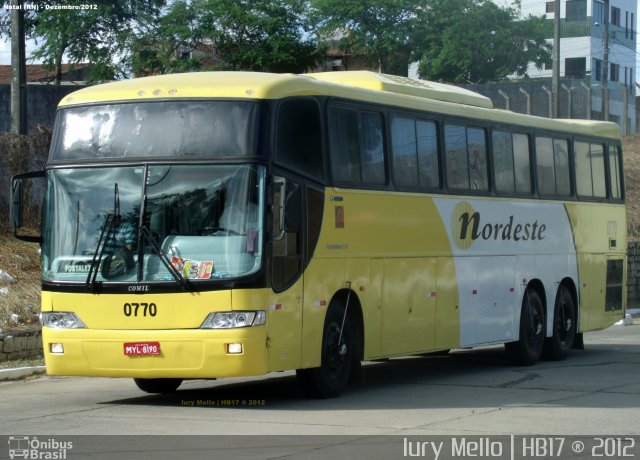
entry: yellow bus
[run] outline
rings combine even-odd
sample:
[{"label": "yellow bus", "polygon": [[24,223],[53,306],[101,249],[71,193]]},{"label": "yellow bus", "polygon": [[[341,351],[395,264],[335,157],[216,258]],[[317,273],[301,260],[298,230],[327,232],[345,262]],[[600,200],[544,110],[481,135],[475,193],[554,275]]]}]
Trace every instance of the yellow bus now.
[{"label": "yellow bus", "polygon": [[61,100],[46,170],[13,178],[12,221],[17,234],[21,223],[23,181],[38,175],[46,179],[41,242],[42,246],[42,321],[46,365],[49,375],[131,377],[146,392],[174,392],[183,380],[261,375],[276,371],[295,370],[306,395],[333,398],[361,375],[363,361],[502,343],[513,362],[530,366],[543,357],[560,360],[581,343],[583,332],[607,327],[623,317],[626,298],[626,226],[620,134],[617,125],[605,122],[545,119],[494,109],[489,99],[466,90],[430,82],[360,71],[292,75],[234,72],[193,73],[139,78],[80,89]]}]

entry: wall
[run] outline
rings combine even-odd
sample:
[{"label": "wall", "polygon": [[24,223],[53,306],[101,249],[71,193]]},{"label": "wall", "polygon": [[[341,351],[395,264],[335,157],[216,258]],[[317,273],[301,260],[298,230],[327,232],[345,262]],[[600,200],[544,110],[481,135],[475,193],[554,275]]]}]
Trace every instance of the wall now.
[{"label": "wall", "polygon": [[628,245],[628,264],[627,281],[628,285],[627,290],[627,308],[640,308],[640,241],[630,241]]},{"label": "wall", "polygon": [[[53,126],[57,106],[60,100],[68,94],[84,87],[76,85],[43,85],[29,84],[27,87],[27,126],[28,132],[32,132],[36,125]],[[10,131],[11,125],[11,89],[10,85],[0,85],[0,133],[5,133]]]},{"label": "wall", "polygon": [[[489,97],[492,101],[495,108],[506,109],[519,113],[524,113],[544,117],[550,117],[550,98],[548,92],[552,89],[551,78],[498,83],[457,85]],[[562,78],[560,81],[558,118],[586,119],[603,120],[602,107],[602,90],[600,86],[590,87],[589,80],[571,79]],[[611,83],[609,87],[610,113],[610,121],[618,123],[623,133],[632,134],[636,131],[636,104],[635,97],[627,91],[627,124],[624,123],[624,86]],[[529,112],[527,104],[527,97],[522,91],[530,95],[531,105]]]},{"label": "wall", "polygon": [[41,328],[38,326],[26,330],[8,333],[4,334],[0,334],[0,361],[5,361],[9,360],[33,358],[39,358],[43,356],[43,350]]}]

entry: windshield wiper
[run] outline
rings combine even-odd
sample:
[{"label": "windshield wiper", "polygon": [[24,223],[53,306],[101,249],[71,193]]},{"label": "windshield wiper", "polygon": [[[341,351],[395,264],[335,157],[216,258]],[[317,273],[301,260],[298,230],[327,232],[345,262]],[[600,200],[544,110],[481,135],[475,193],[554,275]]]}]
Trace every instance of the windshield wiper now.
[{"label": "windshield wiper", "polygon": [[116,217],[120,215],[120,205],[118,184],[114,182],[114,206],[113,213],[106,214],[105,222],[95,249],[86,282],[86,286],[93,292],[95,289],[97,276],[100,264],[104,255],[107,244],[106,238],[108,238],[111,234]]},{"label": "windshield wiper", "polygon": [[112,229],[115,219],[113,214],[110,213],[106,216],[104,225],[95,249],[93,252],[93,257],[90,266],[86,282],[86,286],[92,291],[95,290],[97,274],[98,274],[100,263],[104,255],[106,244],[105,238],[109,235]]},{"label": "windshield wiper", "polygon": [[148,228],[143,224],[139,229],[141,234],[150,244],[152,248],[163,264],[178,284],[186,291],[191,290],[192,286],[189,280],[184,277],[175,267],[168,258],[156,241]]}]

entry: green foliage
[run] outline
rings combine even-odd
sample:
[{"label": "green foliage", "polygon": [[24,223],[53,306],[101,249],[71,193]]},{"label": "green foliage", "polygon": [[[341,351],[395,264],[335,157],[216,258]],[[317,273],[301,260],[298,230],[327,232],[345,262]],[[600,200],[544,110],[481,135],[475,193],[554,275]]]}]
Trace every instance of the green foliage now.
[{"label": "green foliage", "polygon": [[428,0],[312,0],[313,16],[320,35],[336,41],[338,46],[347,55],[359,54],[365,56],[369,65],[378,68],[379,72],[406,75],[410,59],[418,38],[422,32],[424,20],[424,13]]},{"label": "green foliage", "polygon": [[[79,4],[77,2],[42,0],[34,0],[29,2],[38,5],[38,10],[26,10],[25,15],[25,26],[27,38],[35,39],[38,47],[29,58],[42,61],[44,65],[59,72],[63,59],[70,63],[90,63],[90,80],[96,81],[109,79],[126,74],[129,51],[136,34],[144,34],[149,25],[158,14],[166,0],[116,0],[88,3],[88,7],[83,9],[69,9],[63,8]],[[10,12],[4,9],[0,22],[0,37],[8,37],[10,32]],[[57,5],[63,9],[54,9]]]},{"label": "green foliage", "polygon": [[[197,69],[240,70],[279,72],[302,72],[315,63],[319,55],[315,42],[309,35],[309,26],[304,14],[306,2],[302,0],[192,0],[191,2],[177,1],[160,20],[158,26],[150,38],[137,41],[133,62],[134,72],[138,73],[142,70],[165,73]],[[200,49],[209,50],[209,57],[183,59],[179,56]]]},{"label": "green foliage", "polygon": [[[348,68],[350,56],[363,57],[368,66],[384,73],[407,75],[409,63],[419,61],[419,73],[423,78],[453,82],[478,82],[497,81],[513,74],[525,76],[528,63],[533,62],[539,67],[550,58],[549,48],[544,39],[550,25],[544,19],[531,17],[520,21],[515,9],[500,7],[488,0],[174,0],[117,0],[98,2],[95,9],[73,10],[44,9],[44,5],[72,5],[66,1],[33,0],[41,6],[40,10],[25,12],[28,37],[37,39],[38,48],[30,58],[41,60],[51,68],[59,70],[63,60],[73,63],[91,63],[91,80],[101,80],[124,76],[131,70],[137,75],[168,73],[207,69],[282,72],[302,72],[312,67],[324,55],[317,42],[341,49]],[[8,36],[10,28],[9,9],[0,11],[0,38]]]},{"label": "green foliage", "polygon": [[317,60],[315,43],[304,35],[310,28],[304,17],[305,1],[301,0],[194,0],[193,5],[200,13],[200,26],[201,36],[210,40],[219,59],[218,68],[229,70],[245,70],[283,72],[301,72]]},{"label": "green foliage", "polygon": [[186,1],[180,0],[171,4],[166,13],[159,18],[155,27],[145,35],[134,40],[132,47],[132,57],[131,64],[132,72],[137,75],[176,73],[197,70],[201,68],[201,62],[197,59],[176,59],[176,53],[181,51],[188,52],[195,50],[201,40],[198,34],[198,16],[195,11]]},{"label": "green foliage", "polygon": [[469,82],[476,83],[501,80],[512,74],[524,76],[529,62],[534,62],[539,69],[550,56],[550,49],[544,39],[548,26],[542,18],[529,17],[523,20],[518,20],[517,12],[513,9],[500,7],[488,0],[429,0],[431,10],[422,39],[422,50],[419,65],[419,73],[421,77],[432,80],[441,80],[451,82]]}]

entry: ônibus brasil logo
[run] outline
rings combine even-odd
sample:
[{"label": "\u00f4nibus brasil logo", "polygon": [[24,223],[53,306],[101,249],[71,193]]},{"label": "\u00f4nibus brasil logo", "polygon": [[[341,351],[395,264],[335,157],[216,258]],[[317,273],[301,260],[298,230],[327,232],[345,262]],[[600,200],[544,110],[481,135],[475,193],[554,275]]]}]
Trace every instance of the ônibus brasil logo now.
[{"label": "\u00f4nibus brasil logo", "polygon": [[73,443],[70,441],[58,441],[51,438],[44,440],[40,440],[36,437],[24,436],[9,436],[8,440],[9,454],[9,459],[28,459],[51,460],[63,460],[67,459],[67,451],[73,449]]}]

